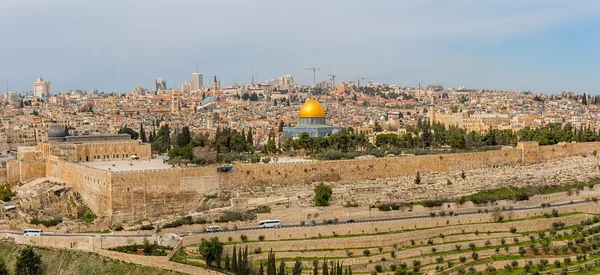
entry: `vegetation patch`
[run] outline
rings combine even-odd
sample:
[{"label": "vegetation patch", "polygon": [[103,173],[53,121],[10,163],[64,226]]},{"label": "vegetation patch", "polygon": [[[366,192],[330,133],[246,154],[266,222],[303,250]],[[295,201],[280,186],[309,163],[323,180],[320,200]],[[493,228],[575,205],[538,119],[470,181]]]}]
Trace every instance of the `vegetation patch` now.
[{"label": "vegetation patch", "polygon": [[168,223],[161,227],[164,228],[175,228],[184,225],[201,224],[205,224],[207,221],[203,219],[198,219],[194,220],[191,216],[187,216],[183,218],[181,218],[179,219],[169,223]]},{"label": "vegetation patch", "polygon": [[57,225],[63,222],[64,221],[60,218],[56,218],[48,220],[42,220],[35,218],[34,218],[30,220],[30,224],[35,225],[43,225],[46,227],[52,227]]},{"label": "vegetation patch", "polygon": [[136,244],[121,246],[113,248],[109,248],[109,250],[123,253],[143,255],[146,256],[166,256],[171,249],[173,248],[164,246],[160,246],[156,244],[151,244],[146,238],[143,244],[140,245]]},{"label": "vegetation patch", "polygon": [[15,194],[11,189],[10,185],[6,184],[2,185],[0,185],[0,199],[5,202],[8,202]]}]

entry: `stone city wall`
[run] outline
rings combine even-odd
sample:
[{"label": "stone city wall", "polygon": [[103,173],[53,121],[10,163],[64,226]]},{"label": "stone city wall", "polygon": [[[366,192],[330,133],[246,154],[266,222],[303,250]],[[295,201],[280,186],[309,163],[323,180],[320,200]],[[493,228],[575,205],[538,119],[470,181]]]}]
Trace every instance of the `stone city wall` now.
[{"label": "stone city wall", "polygon": [[10,184],[15,184],[19,182],[26,182],[38,178],[45,177],[45,162],[41,160],[12,160],[7,162],[6,167],[6,182]]},{"label": "stone city wall", "polygon": [[194,210],[200,206],[205,194],[218,188],[218,183],[214,177],[206,176],[205,168],[195,169],[175,169],[151,170],[128,172],[112,172],[112,187],[111,192],[112,200],[113,222],[118,223],[132,222],[156,217],[167,214],[185,214],[192,210]]},{"label": "stone city wall", "polygon": [[5,168],[0,168],[0,184],[4,184],[8,183],[7,174],[7,169]]},{"label": "stone city wall", "polygon": [[51,156],[46,163],[47,176],[59,179],[62,182],[74,187],[77,192],[81,195],[81,198],[92,211],[94,213],[99,216],[108,217],[112,216],[111,187],[111,178],[112,174],[110,172],[59,159],[55,156]]},{"label": "stone city wall", "polygon": [[372,159],[318,162],[258,164],[235,164],[231,172],[217,172],[216,166],[134,171],[105,171],[53,158],[49,159],[46,169],[48,176],[56,177],[75,187],[94,212],[103,216],[112,216],[114,223],[124,223],[153,218],[167,214],[185,214],[198,208],[207,193],[219,189],[227,190],[259,186],[303,184],[307,182],[372,179],[414,175],[418,172],[440,172],[472,169],[507,165],[526,164],[578,155],[591,154],[600,148],[600,143],[573,143],[539,147],[536,141],[518,144],[517,149],[512,149],[470,153],[417,156]]}]

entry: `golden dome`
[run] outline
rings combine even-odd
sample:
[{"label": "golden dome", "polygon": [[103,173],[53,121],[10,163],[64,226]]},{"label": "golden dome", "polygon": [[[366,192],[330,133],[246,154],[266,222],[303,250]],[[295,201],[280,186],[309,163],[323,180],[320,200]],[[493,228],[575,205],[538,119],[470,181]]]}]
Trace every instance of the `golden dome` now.
[{"label": "golden dome", "polygon": [[299,117],[302,118],[323,118],[325,117],[325,113],[323,108],[319,102],[313,99],[309,99],[301,106]]}]

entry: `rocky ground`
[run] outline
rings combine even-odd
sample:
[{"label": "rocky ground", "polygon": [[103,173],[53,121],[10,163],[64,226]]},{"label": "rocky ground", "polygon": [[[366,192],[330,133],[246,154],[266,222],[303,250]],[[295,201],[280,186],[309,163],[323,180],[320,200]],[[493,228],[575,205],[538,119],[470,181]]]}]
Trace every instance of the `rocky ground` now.
[{"label": "rocky ground", "polygon": [[[578,156],[540,164],[508,166],[495,168],[477,169],[464,168],[465,178],[461,177],[462,171],[457,171],[441,173],[420,173],[421,183],[415,184],[415,176],[359,181],[344,181],[328,183],[333,189],[333,204],[341,205],[347,202],[354,202],[360,205],[368,205],[380,201],[390,201],[407,202],[441,198],[453,198],[470,194],[481,190],[498,188],[505,186],[556,185],[572,183],[576,181],[585,181],[593,177],[600,177],[600,158]],[[270,189],[263,195],[274,201],[279,200],[283,197],[289,198],[291,206],[310,207],[313,194],[313,185],[308,185],[281,186]]]}]

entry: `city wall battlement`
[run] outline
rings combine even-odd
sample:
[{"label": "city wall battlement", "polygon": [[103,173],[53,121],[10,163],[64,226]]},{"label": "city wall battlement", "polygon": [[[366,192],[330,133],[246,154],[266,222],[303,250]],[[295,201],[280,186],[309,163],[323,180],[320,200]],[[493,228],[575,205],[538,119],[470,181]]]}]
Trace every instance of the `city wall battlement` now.
[{"label": "city wall battlement", "polygon": [[64,160],[52,156],[46,160],[7,165],[7,182],[14,183],[17,178],[53,177],[75,188],[94,213],[111,219],[113,223],[129,223],[144,219],[150,219],[169,214],[186,214],[200,207],[205,195],[217,190],[248,189],[261,186],[305,184],[319,181],[333,182],[343,180],[358,180],[410,176],[417,173],[457,171],[498,166],[528,164],[553,160],[572,156],[589,155],[600,149],[600,143],[565,143],[548,146],[539,146],[537,142],[522,142],[516,148],[481,152],[383,158],[353,160],[258,164],[234,164],[231,172],[217,172],[216,166],[145,170],[115,171],[103,170]]}]

